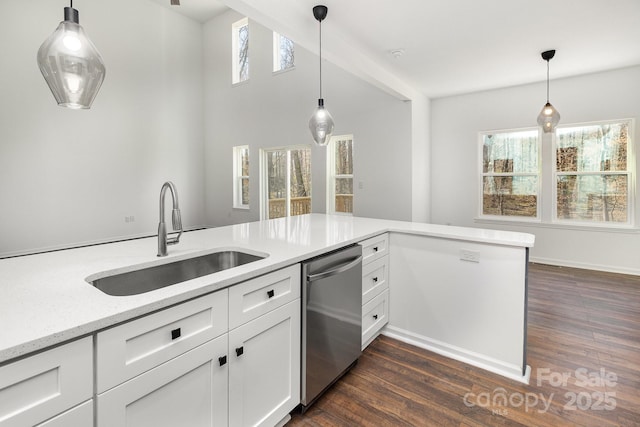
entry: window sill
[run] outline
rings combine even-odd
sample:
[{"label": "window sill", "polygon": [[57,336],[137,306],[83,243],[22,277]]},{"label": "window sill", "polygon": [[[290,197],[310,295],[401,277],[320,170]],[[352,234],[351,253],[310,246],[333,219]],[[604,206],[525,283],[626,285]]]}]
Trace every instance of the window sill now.
[{"label": "window sill", "polygon": [[246,205],[248,206],[233,206],[233,209],[236,210],[242,210],[246,211],[250,210],[250,206]]},{"label": "window sill", "polygon": [[480,224],[488,224],[501,225],[518,226],[538,228],[545,228],[570,230],[598,232],[636,234],[640,232],[639,228],[627,224],[623,225],[608,225],[608,226],[597,224],[590,225],[573,223],[551,222],[544,222],[538,219],[526,220],[528,219],[500,219],[476,217],[473,222]]},{"label": "window sill", "polygon": [[272,74],[274,76],[282,74],[295,70],[297,68],[294,66],[292,67],[280,70],[273,71]]},{"label": "window sill", "polygon": [[250,80],[251,79],[247,79],[242,81],[233,83],[233,81],[231,86],[233,87],[237,87],[249,84]]}]

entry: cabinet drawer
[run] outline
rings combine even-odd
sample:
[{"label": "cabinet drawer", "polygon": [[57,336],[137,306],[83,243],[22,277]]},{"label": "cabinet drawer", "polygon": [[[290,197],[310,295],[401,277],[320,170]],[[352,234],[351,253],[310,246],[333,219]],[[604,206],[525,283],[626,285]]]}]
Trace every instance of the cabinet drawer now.
[{"label": "cabinet drawer", "polygon": [[389,291],[387,289],[363,306],[362,329],[362,347],[364,348],[377,334],[388,321],[388,311]]},{"label": "cabinet drawer", "polygon": [[236,285],[229,289],[229,328],[230,330],[300,297],[300,264],[294,265]]},{"label": "cabinet drawer", "polygon": [[0,427],[31,426],[42,422],[92,397],[93,389],[93,371],[92,341],[90,336],[9,364],[0,368]]},{"label": "cabinet drawer", "polygon": [[121,325],[97,334],[97,389],[100,393],[150,369],[226,332],[228,328],[228,290],[225,289]]},{"label": "cabinet drawer", "polygon": [[388,273],[389,257],[385,255],[384,257],[369,263],[363,267],[362,284],[362,303],[365,304],[371,300],[383,290],[388,288]]},{"label": "cabinet drawer", "polygon": [[85,427],[93,425],[93,400],[90,400],[64,413],[37,426],[38,427]]},{"label": "cabinet drawer", "polygon": [[365,240],[359,243],[362,247],[363,255],[363,265],[365,265],[388,254],[389,242],[388,233],[387,233]]}]

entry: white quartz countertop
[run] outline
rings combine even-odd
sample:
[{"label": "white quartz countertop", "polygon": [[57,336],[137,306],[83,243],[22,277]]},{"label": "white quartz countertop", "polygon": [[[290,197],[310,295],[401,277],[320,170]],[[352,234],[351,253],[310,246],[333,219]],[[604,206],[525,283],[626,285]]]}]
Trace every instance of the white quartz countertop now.
[{"label": "white quartz countertop", "polygon": [[[4,259],[0,261],[0,363],[59,343],[90,334],[113,325],[275,270],[388,231],[432,236],[443,238],[520,247],[533,247],[535,237],[530,234],[491,230],[321,214],[310,214],[301,216],[227,226],[183,233],[179,245],[168,246],[168,257],[157,258],[157,238],[153,237]],[[246,252],[268,256],[261,260],[142,294],[129,296],[110,296],[93,287],[85,279],[90,276],[94,278],[130,270],[133,266],[140,267],[162,264],[211,252],[238,248]]]}]

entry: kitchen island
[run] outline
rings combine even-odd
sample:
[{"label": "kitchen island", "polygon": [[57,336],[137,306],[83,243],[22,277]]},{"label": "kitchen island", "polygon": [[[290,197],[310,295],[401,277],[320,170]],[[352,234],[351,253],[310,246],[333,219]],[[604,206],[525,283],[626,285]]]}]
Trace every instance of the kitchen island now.
[{"label": "kitchen island", "polygon": [[[387,233],[389,237],[389,322],[384,333],[524,382],[528,381],[526,367],[526,267],[529,249],[534,243],[534,236],[528,234],[344,216],[312,214],[202,230],[185,233],[180,243],[170,247],[168,257],[156,258],[156,238],[145,238],[0,260],[0,318],[4,327],[0,337],[0,366],[64,343],[94,337],[96,333],[195,299],[291,266],[313,257]],[[144,267],[152,266],[222,250],[238,250],[266,257],[257,261],[138,295],[110,296],[93,287],[87,280]]]}]

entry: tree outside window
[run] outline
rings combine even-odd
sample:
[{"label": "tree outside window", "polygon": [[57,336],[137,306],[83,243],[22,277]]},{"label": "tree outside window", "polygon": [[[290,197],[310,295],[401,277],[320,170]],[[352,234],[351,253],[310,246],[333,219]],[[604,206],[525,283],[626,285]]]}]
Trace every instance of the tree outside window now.
[{"label": "tree outside window", "polygon": [[233,170],[234,176],[234,186],[233,190],[234,196],[234,208],[249,208],[249,146],[237,146],[233,148],[233,156],[234,166]]},{"label": "tree outside window", "polygon": [[245,81],[249,80],[249,26],[247,18],[244,18],[232,24],[232,83],[236,84]]},{"label": "tree outside window", "polygon": [[336,213],[353,214],[353,186],[354,182],[353,167],[353,135],[333,136],[328,146],[327,167],[327,209],[328,213]]},{"label": "tree outside window", "polygon": [[311,149],[307,147],[286,147],[278,149],[263,150],[263,173],[265,184],[262,203],[263,202],[262,217],[269,219],[311,213]]},{"label": "tree outside window", "polygon": [[629,121],[622,121],[566,127],[559,127],[556,131],[555,158],[556,204],[555,214],[558,221],[593,222],[598,223],[630,223],[629,213],[630,193],[630,177],[628,157],[629,135]]},{"label": "tree outside window", "polygon": [[521,131],[509,131],[486,133],[481,133],[482,147],[482,198],[481,215],[486,216],[515,217],[526,218],[538,218],[539,166],[539,130],[523,130]]},{"label": "tree outside window", "polygon": [[294,43],[286,37],[276,32],[273,32],[273,72],[281,71],[293,68],[295,66]]}]

